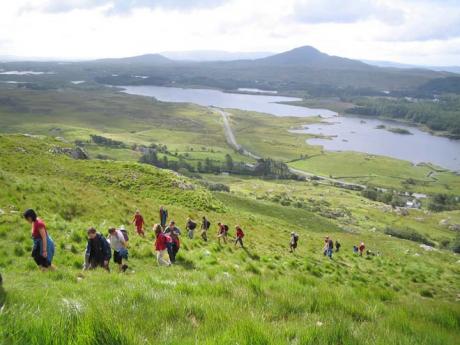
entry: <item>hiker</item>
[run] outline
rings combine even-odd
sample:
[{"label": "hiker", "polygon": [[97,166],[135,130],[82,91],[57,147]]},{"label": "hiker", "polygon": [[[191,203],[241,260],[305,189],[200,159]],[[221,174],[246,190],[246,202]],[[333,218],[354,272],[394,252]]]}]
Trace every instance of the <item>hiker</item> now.
[{"label": "hiker", "polygon": [[145,223],[143,216],[141,214],[139,209],[136,211],[132,221],[132,224],[134,224],[136,228],[137,233],[141,236],[144,237],[145,235],[143,228],[143,227]]},{"label": "hiker", "polygon": [[334,247],[334,243],[332,239],[328,237],[326,237],[325,240],[325,244],[324,251],[325,249],[324,255],[327,255],[331,260],[332,258],[332,256]]},{"label": "hiker", "polygon": [[202,217],[201,232],[201,236],[204,241],[207,242],[207,232],[209,229],[211,225],[211,224],[208,219],[204,216]]},{"label": "hiker", "polygon": [[176,256],[180,248],[180,241],[179,237],[181,233],[180,229],[175,226],[175,222],[171,221],[169,225],[166,229],[164,233],[166,236],[168,253],[170,258],[171,263],[175,263],[176,261]]},{"label": "hiker", "polygon": [[243,231],[239,225],[238,224],[235,228],[236,230],[236,234],[235,243],[234,241],[235,246],[239,243],[242,248],[244,247],[243,243],[243,239],[245,235]]},{"label": "hiker", "polygon": [[163,229],[165,229],[167,221],[168,215],[168,213],[167,209],[162,206],[160,206],[159,214],[160,216],[160,225],[161,225]]},{"label": "hiker", "polygon": [[97,267],[101,267],[108,271],[109,271],[109,263],[111,256],[111,252],[110,245],[106,239],[103,235],[97,232],[95,228],[92,227],[87,230],[87,235],[88,239],[87,244],[85,258],[85,270],[97,269]]},{"label": "hiker", "polygon": [[296,249],[298,244],[299,236],[295,232],[291,232],[290,249],[290,251],[291,253],[295,252]]},{"label": "hiker", "polygon": [[353,252],[354,254],[358,254],[358,246],[354,245],[353,248]]},{"label": "hiker", "polygon": [[47,232],[45,223],[39,218],[33,209],[29,209],[24,212],[23,217],[30,223],[32,227],[31,232],[33,243],[32,256],[36,264],[43,270],[51,269],[54,270],[55,268],[52,262],[54,256],[55,248],[54,243]]},{"label": "hiker", "polygon": [[362,256],[363,256],[363,255],[365,248],[364,242],[361,242],[358,249],[359,249],[359,255]]},{"label": "hiker", "polygon": [[113,250],[113,256],[114,262],[118,264],[120,271],[124,272],[128,269],[128,265],[123,262],[128,260],[128,256],[127,243],[123,234],[120,230],[116,230],[115,228],[109,228],[109,239],[110,245]]},{"label": "hiker", "polygon": [[194,235],[194,230],[195,230],[197,226],[196,222],[195,222],[190,218],[188,218],[187,221],[186,226],[186,230],[188,230],[188,237],[191,239],[193,239]]},{"label": "hiker", "polygon": [[156,223],[153,227],[153,231],[154,231],[156,237],[154,245],[156,253],[157,262],[159,266],[171,266],[171,263],[169,259],[165,259],[164,257],[167,251],[167,240],[165,235],[162,231],[161,225],[157,224]]},{"label": "hiker", "polygon": [[219,222],[218,225],[218,240],[219,244],[221,244],[221,240],[222,238],[225,244],[227,243],[228,228],[229,229],[227,225],[224,224]]},{"label": "hiker", "polygon": [[339,241],[337,240],[336,239],[335,245],[336,251],[335,249],[336,253],[339,252],[341,245]]}]

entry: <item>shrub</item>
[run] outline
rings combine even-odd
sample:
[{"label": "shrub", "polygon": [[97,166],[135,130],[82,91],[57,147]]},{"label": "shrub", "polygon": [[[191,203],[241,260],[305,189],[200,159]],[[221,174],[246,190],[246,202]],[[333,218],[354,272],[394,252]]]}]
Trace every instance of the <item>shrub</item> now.
[{"label": "shrub", "polygon": [[391,228],[387,227],[384,232],[386,234],[402,239],[404,239],[416,242],[421,243],[432,246],[435,246],[435,243],[431,241],[423,235],[410,228],[403,229]]}]

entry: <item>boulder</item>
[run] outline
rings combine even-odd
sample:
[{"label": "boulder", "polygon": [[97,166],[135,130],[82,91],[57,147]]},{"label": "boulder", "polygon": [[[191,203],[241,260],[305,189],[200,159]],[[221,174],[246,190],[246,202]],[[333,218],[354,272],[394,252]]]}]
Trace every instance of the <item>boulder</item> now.
[{"label": "boulder", "polygon": [[77,160],[84,160],[89,159],[89,156],[83,148],[79,147],[73,148],[54,147],[49,150],[50,153],[57,154],[64,154],[69,156]]},{"label": "boulder", "polygon": [[449,230],[456,231],[460,231],[460,224],[454,224],[449,226]]},{"label": "boulder", "polygon": [[442,219],[439,223],[440,226],[448,226],[450,224],[449,219]]}]

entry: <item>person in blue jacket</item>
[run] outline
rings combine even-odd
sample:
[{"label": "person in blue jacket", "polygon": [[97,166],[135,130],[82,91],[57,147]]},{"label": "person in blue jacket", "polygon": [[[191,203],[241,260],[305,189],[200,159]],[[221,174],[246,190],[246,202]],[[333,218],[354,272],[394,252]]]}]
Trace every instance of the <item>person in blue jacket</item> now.
[{"label": "person in blue jacket", "polygon": [[109,264],[111,257],[111,250],[110,245],[105,237],[101,234],[97,232],[95,228],[89,228],[87,231],[88,240],[86,249],[85,262],[85,269],[94,269],[98,267],[101,267],[109,271]]}]

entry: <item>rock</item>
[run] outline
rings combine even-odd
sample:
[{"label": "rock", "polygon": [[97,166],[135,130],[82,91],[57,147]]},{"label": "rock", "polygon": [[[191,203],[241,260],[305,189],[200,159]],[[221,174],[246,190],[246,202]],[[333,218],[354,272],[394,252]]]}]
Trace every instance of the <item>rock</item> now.
[{"label": "rock", "polygon": [[50,153],[57,154],[65,154],[77,160],[84,160],[89,159],[89,156],[84,149],[80,147],[72,148],[52,147],[49,151]]},{"label": "rock", "polygon": [[0,209],[0,216],[5,214],[5,211],[2,209]]},{"label": "rock", "polygon": [[323,326],[323,322],[319,321],[317,321],[316,324],[316,326],[320,327]]},{"label": "rock", "polygon": [[420,247],[421,248],[427,251],[437,251],[437,249],[431,246],[425,244],[421,244]]},{"label": "rock", "polygon": [[439,225],[444,226],[448,226],[450,223],[448,219],[442,219],[439,223]]},{"label": "rock", "polygon": [[454,224],[449,226],[449,230],[456,231],[460,231],[460,224]]},{"label": "rock", "polygon": [[16,147],[16,151],[22,153],[26,153],[27,151],[22,147]]}]

